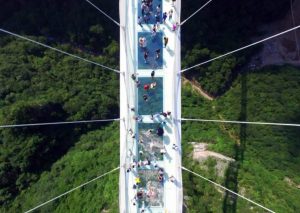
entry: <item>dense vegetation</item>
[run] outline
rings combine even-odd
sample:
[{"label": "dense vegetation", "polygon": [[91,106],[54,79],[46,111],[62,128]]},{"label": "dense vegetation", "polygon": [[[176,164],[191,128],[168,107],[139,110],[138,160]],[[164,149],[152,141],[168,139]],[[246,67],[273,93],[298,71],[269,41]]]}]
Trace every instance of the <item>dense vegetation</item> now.
[{"label": "dense vegetation", "polygon": [[[98,119],[113,118],[118,117],[119,112],[118,101],[118,75],[95,66],[66,57],[44,48],[3,35],[0,36],[0,124],[11,124]],[[112,67],[117,67],[119,51],[118,46],[118,31],[85,2],[81,0],[75,4],[71,1],[19,1],[9,1],[1,3],[0,23],[3,28],[19,33],[36,36],[32,38],[64,50]],[[42,181],[40,174],[45,175],[45,171],[51,170],[56,162],[69,152],[70,148],[77,144],[82,135],[108,124],[104,124],[55,126],[51,127],[46,126],[14,129],[1,129],[0,134],[0,203],[2,207],[14,205],[13,209],[6,210],[11,212],[18,209],[18,201],[12,202],[18,194],[22,194],[37,181]],[[80,178],[77,183],[103,171],[111,169],[109,165],[99,168],[100,172],[95,172],[95,164],[90,164],[90,176],[79,172]],[[45,198],[61,192],[58,188],[45,194]],[[118,10],[112,3],[105,6],[113,12]],[[108,205],[100,205],[99,209],[109,208],[113,202]],[[24,210],[37,203],[33,203],[24,206]],[[55,181],[52,186],[45,184],[46,188],[54,188]],[[70,180],[70,187],[76,182]],[[60,180],[66,179],[63,174]],[[67,185],[60,190],[68,189]],[[35,199],[36,202],[44,201]]]},{"label": "dense vegetation", "polygon": [[[9,208],[1,207],[0,212],[23,212],[30,209],[43,202],[85,182],[95,177],[111,170],[119,166],[119,135],[117,130],[120,125],[114,124],[107,127],[101,127],[99,130],[95,130],[83,135],[76,141],[76,145],[69,150],[67,154],[53,164],[50,170],[43,172],[38,181],[29,188],[23,191],[14,201]],[[41,208],[41,212],[53,212],[53,208],[57,212],[92,212],[111,209],[111,212],[118,213],[118,170],[116,172],[100,179],[64,197]]]},{"label": "dense vegetation", "polygon": [[[236,125],[187,122],[183,124],[183,138],[185,157],[191,152],[191,146],[185,142],[195,141],[208,143],[210,149],[224,154],[235,159],[237,163],[231,164],[224,178],[218,176],[210,170],[206,170],[196,163],[191,163],[191,157],[184,158],[184,165],[234,190],[238,190],[245,195],[277,212],[298,212],[300,208],[299,202],[300,196],[299,188],[300,180],[300,172],[299,168],[300,162],[300,133],[297,127],[287,127],[244,125]],[[285,66],[281,67],[268,67],[253,73],[246,73],[238,77],[233,86],[224,96],[211,102],[203,99],[188,87],[183,90],[183,116],[188,117],[236,120],[263,121],[293,123],[299,122],[300,94],[300,78],[299,69]],[[229,212],[239,212],[250,211],[250,204],[225,195],[225,199],[220,199],[220,193],[203,186],[203,181],[185,173],[183,185],[187,186],[186,192],[191,198],[187,200],[188,207],[195,212],[201,212],[204,204],[198,206],[195,194],[199,195],[205,199],[208,206],[213,202],[213,207],[209,207],[207,212],[218,212],[222,211]],[[215,206],[222,207],[214,210]]]},{"label": "dense vegetation", "polygon": [[[1,35],[0,42],[0,124],[10,124],[112,118],[118,117],[118,75],[23,41]],[[85,181],[118,166],[119,151],[118,140],[118,124],[106,124],[55,126],[57,127],[37,127],[0,130],[0,212],[17,212],[26,210]],[[223,153],[236,159],[238,163],[231,165],[225,177],[218,176],[213,168],[216,163],[212,158],[201,166],[188,157],[192,147],[184,142],[184,165],[233,189],[244,189],[244,194],[279,212],[299,212],[299,190],[295,189],[295,185],[299,184],[299,130],[293,128],[185,123],[183,127],[183,142],[204,141],[210,143],[210,149]],[[193,117],[292,122],[299,122],[299,70],[289,67],[271,67],[253,73],[240,75],[240,69],[246,64],[248,57],[257,49],[252,49],[237,55],[231,56],[186,73],[187,78],[194,78],[200,82],[203,88],[211,94],[220,98],[212,102],[205,101],[186,86],[183,91],[183,115]],[[118,29],[84,1],[58,0],[37,1],[33,0],[14,0],[1,3],[0,23],[2,27],[70,52],[112,67],[118,67]],[[282,17],[288,9],[289,0],[278,0],[227,1],[217,0],[182,27],[183,43],[183,68],[248,43],[252,36],[262,35],[259,30],[260,26]],[[43,208],[43,212],[90,212],[107,210],[117,212],[118,174],[113,174],[103,179]],[[198,178],[184,173],[185,201],[190,212],[234,212],[249,209],[249,203],[234,199],[228,195],[223,196],[217,189]],[[118,16],[118,0],[112,1],[96,1],[98,5],[114,17]],[[185,0],[183,4],[183,19],[206,1]],[[285,176],[289,178],[294,184],[283,182]],[[252,211],[261,211],[255,207]]]},{"label": "dense vegetation", "polygon": [[[118,78],[116,74],[102,70],[95,66],[80,62],[69,57],[65,57],[53,52],[22,41],[17,41],[5,37],[1,39],[0,61],[4,62],[0,65],[0,80],[1,84],[0,93],[0,120],[2,124],[14,124],[48,122],[75,120],[117,118],[119,113],[118,100]],[[0,201],[3,205],[39,178],[40,173],[50,168],[52,164],[68,151],[83,133],[101,127],[101,124],[94,125],[79,125],[30,127],[11,129],[1,129],[0,133],[1,171],[0,175],[1,181]],[[118,52],[118,48],[113,41],[106,52],[107,57],[93,57],[93,59],[108,64],[117,64],[109,56]],[[68,45],[58,47],[73,52]]]}]

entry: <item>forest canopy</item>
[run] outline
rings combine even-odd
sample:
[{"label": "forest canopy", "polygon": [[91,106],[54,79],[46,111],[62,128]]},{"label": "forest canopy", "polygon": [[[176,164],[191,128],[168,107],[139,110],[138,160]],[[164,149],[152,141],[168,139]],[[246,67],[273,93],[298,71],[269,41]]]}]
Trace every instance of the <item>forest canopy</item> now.
[{"label": "forest canopy", "polygon": [[[0,50],[0,80],[1,84],[0,93],[0,118],[1,124],[17,124],[97,119],[118,118],[119,114],[118,97],[118,76],[114,73],[108,72],[96,66],[67,57],[24,41],[1,37],[2,48]],[[84,125],[51,126],[27,127],[0,130],[1,163],[1,188],[0,201],[3,205],[24,189],[28,187],[39,178],[40,173],[49,169],[54,162],[62,157],[74,144],[82,134],[102,126],[102,124],[96,124]],[[110,59],[106,56],[91,57],[95,60],[113,66],[117,63]],[[114,48],[115,41],[107,47],[111,54],[116,54],[119,48]],[[67,45],[60,45],[60,49],[72,51]],[[77,55],[88,56],[82,53],[74,51]]]}]

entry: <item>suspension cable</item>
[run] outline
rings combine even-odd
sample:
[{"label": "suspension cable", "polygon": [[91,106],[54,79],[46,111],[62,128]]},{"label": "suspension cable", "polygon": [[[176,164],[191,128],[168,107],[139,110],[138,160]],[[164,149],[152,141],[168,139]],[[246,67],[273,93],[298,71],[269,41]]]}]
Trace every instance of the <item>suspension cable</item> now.
[{"label": "suspension cable", "polygon": [[184,72],[200,66],[208,63],[213,61],[224,57],[229,55],[240,51],[253,46],[264,42],[271,39],[282,35],[295,30],[299,28],[300,28],[300,25],[297,26],[292,28],[291,28],[287,30],[274,35],[258,41],[253,43],[237,49],[229,52],[227,53],[216,57],[200,63],[188,68],[186,68],[179,72],[183,73]]},{"label": "suspension cable", "polygon": [[266,125],[281,126],[285,126],[300,127],[300,124],[283,123],[279,123],[261,122],[256,122],[240,121],[222,120],[217,120],[201,119],[183,118],[181,118],[181,121],[191,121],[208,122],[224,123],[241,124],[245,124],[262,125]]},{"label": "suspension cable", "polygon": [[96,65],[108,70],[118,73],[120,73],[121,72],[117,70],[106,66],[90,60],[72,54],[56,48],[50,46],[39,42],[28,38],[14,33],[0,28],[0,31],[7,34],[17,37],[21,39],[26,40],[28,41],[44,47],[69,56],[86,62]]},{"label": "suspension cable", "polygon": [[120,121],[120,119],[118,118],[116,119],[112,119],[94,120],[88,120],[76,121],[58,122],[39,123],[24,124],[6,125],[0,125],[0,128],[7,128],[24,127],[41,126],[59,125],[74,124],[91,123],[105,122],[116,121]]},{"label": "suspension cable", "polygon": [[182,22],[180,24],[181,26],[191,18],[199,12],[211,2],[214,0],[210,0],[207,2],[197,10],[191,15]]},{"label": "suspension cable", "polygon": [[87,2],[99,11],[108,18],[112,21],[117,25],[120,27],[120,24],[112,18],[98,7],[90,1],[88,0],[85,1]]},{"label": "suspension cable", "polygon": [[114,169],[99,176],[93,179],[78,186],[68,191],[64,192],[64,193],[49,200],[31,209],[26,211],[25,213],[28,213],[33,211],[51,202],[68,194],[74,191],[75,191],[75,190],[87,185],[88,184],[93,182],[111,173],[119,169],[121,167],[118,167]]},{"label": "suspension cable", "polygon": [[215,185],[233,194],[254,204],[262,208],[267,211],[274,213],[275,213],[275,212],[255,202],[245,197],[244,196],[237,193],[217,183],[208,179],[208,178],[203,177],[203,176],[192,171],[182,166],[181,168],[184,170],[197,176]]}]

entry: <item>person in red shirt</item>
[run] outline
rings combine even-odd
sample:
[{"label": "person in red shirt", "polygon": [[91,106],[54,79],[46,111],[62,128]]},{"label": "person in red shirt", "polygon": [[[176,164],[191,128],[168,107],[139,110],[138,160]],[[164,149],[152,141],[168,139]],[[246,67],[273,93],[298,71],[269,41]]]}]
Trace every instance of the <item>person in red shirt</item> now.
[{"label": "person in red shirt", "polygon": [[144,90],[146,90],[146,91],[150,89],[150,85],[149,84],[145,84],[144,86]]}]

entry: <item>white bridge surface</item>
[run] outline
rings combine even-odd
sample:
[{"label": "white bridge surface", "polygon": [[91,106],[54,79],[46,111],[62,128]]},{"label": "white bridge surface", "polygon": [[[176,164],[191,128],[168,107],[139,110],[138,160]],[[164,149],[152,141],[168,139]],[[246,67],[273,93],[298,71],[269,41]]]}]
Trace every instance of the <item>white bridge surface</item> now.
[{"label": "white bridge surface", "polygon": [[[138,0],[119,0],[120,17],[120,86],[120,169],[119,192],[119,207],[121,213],[130,213],[141,212],[143,208],[144,212],[161,213],[182,213],[183,199],[181,167],[181,124],[179,120],[181,117],[181,81],[180,77],[181,59],[180,55],[181,51],[180,34],[180,28],[175,31],[172,30],[172,24],[180,21],[181,0],[177,0],[174,6],[171,5],[171,1],[162,0],[162,12],[169,12],[172,8],[174,12],[171,20],[167,19],[166,24],[161,24],[159,32],[170,39],[169,40],[167,47],[161,49],[163,57],[163,65],[162,69],[155,69],[155,78],[159,77],[163,77],[163,112],[170,111],[171,117],[164,128],[169,130],[164,132],[164,143],[168,157],[164,156],[163,160],[155,162],[164,169],[163,196],[163,205],[159,207],[155,207],[149,206],[145,207],[139,207],[136,197],[138,187],[134,190],[133,186],[138,176],[138,168],[136,167],[129,172],[125,171],[130,168],[134,158],[138,159],[139,152],[138,147],[138,121],[132,118],[136,116],[142,116],[142,123],[153,123],[149,115],[140,115],[138,107],[138,90],[136,84],[131,78],[131,74],[136,74],[138,78],[145,77],[150,77],[151,69],[138,69],[138,32],[151,32],[152,24],[144,24],[142,29],[137,23],[139,6],[138,7]],[[129,132],[130,128],[136,134],[136,138],[132,138],[132,136]],[[173,144],[178,145],[178,150],[171,149]],[[171,182],[169,176],[175,176],[175,182]],[[130,109],[134,107],[134,112]]]}]

